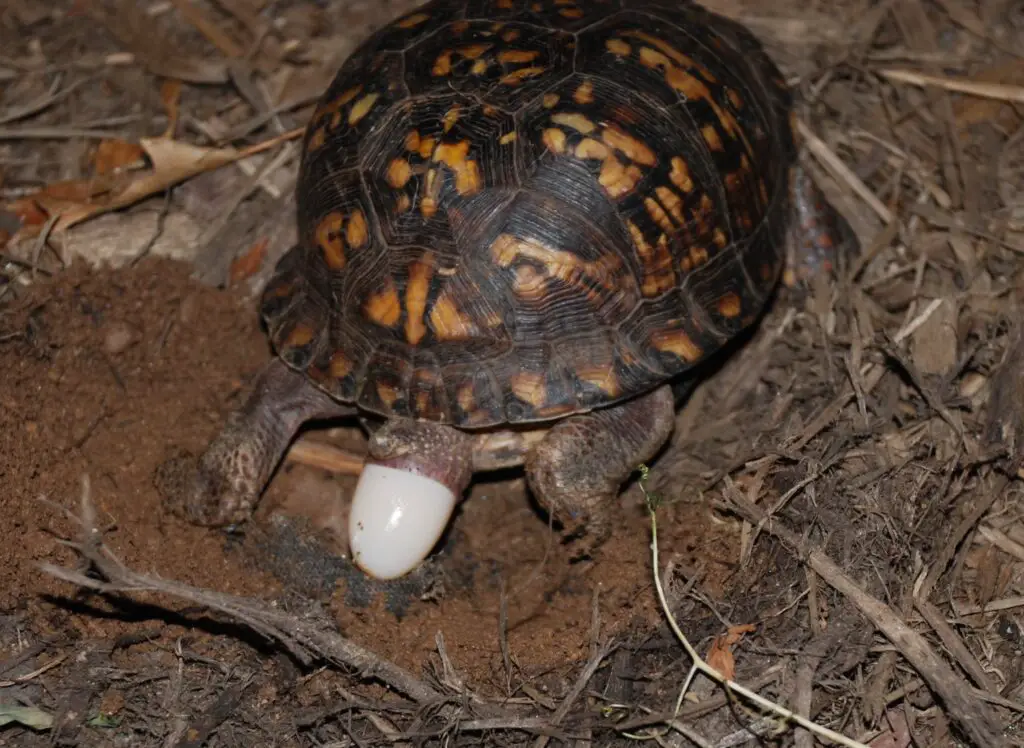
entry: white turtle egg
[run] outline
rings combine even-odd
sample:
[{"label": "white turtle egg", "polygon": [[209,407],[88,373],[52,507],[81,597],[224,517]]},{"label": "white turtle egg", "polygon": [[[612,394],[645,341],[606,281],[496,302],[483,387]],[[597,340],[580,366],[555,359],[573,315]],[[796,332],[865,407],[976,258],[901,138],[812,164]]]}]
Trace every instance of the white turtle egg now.
[{"label": "white turtle egg", "polygon": [[446,528],[456,505],[456,496],[452,490],[438,481],[400,469],[369,463],[364,466],[353,496],[349,520],[349,543],[353,561],[369,575],[382,580],[397,578],[409,573],[429,554]]}]

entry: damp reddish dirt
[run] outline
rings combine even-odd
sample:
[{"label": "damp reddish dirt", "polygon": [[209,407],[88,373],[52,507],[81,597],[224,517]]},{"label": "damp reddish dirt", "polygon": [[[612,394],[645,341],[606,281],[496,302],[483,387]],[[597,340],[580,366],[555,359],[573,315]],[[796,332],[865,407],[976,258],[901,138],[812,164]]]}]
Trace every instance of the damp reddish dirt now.
[{"label": "damp reddish dirt", "polygon": [[[61,629],[87,628],[90,635],[116,635],[124,623],[116,616],[79,616],[69,602],[76,590],[39,571],[40,562],[74,564],[76,559],[61,540],[73,538],[83,476],[88,476],[108,546],[131,568],[222,592],[272,599],[319,589],[346,635],[416,673],[437,656],[439,634],[455,668],[474,682],[500,685],[506,678],[499,645],[502,599],[507,609],[506,633],[510,660],[519,673],[531,677],[574,666],[592,643],[595,610],[603,634],[623,633],[656,624],[660,614],[651,588],[650,529],[639,487],[631,485],[620,500],[620,527],[596,560],[576,564],[529,500],[522,478],[514,474],[478,481],[459,511],[429,589],[406,591],[397,608],[388,593],[352,594],[363,582],[351,571],[331,575],[323,558],[310,565],[280,543],[239,543],[221,531],[195,527],[165,511],[153,480],[156,468],[176,450],[201,451],[270,356],[251,299],[239,290],[213,290],[190,279],[187,266],[155,258],[128,269],[93,271],[78,267],[51,281],[41,280],[4,313],[0,362],[5,382],[0,402],[0,510],[7,521],[8,541],[0,545],[0,610],[32,609]],[[274,477],[253,528],[282,516],[306,520],[318,553],[344,534],[341,518],[355,479],[289,462]],[[705,507],[668,506],[661,516],[662,558],[705,569],[704,588],[714,592],[733,568],[738,545],[731,525],[715,524]],[[314,435],[357,452],[364,439],[356,426],[334,428]]]}]

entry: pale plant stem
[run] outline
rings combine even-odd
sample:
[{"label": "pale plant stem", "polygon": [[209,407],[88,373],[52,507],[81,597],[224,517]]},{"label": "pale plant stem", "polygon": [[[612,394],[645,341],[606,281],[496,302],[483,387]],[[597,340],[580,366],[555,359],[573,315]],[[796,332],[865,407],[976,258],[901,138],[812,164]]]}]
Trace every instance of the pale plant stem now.
[{"label": "pale plant stem", "polygon": [[700,672],[721,685],[728,691],[742,696],[785,720],[789,720],[819,736],[849,748],[870,748],[864,744],[815,723],[771,701],[725,677],[701,658],[679,626],[668,605],[661,579],[656,515],[657,501],[647,490],[645,484],[648,473],[646,466],[641,466],[639,485],[645,497],[651,519],[651,530],[652,536],[651,547],[654,582],[660,604],[667,618],[670,627],[692,661],[693,665],[681,691],[676,706],[677,712],[696,672]]}]

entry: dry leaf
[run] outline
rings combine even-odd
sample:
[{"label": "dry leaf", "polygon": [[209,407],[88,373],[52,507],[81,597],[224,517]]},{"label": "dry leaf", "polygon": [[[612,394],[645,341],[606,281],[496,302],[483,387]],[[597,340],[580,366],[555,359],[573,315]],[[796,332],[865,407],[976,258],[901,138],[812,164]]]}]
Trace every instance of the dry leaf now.
[{"label": "dry leaf", "polygon": [[[234,161],[242,156],[233,148],[216,149],[197,147],[185,142],[156,138],[142,140],[141,145],[151,160],[152,169],[117,175],[109,180],[94,179],[79,183],[64,183],[61,190],[55,193],[53,184],[34,197],[38,204],[51,215],[61,214],[56,229],[68,228],[85,219],[98,214],[130,205],[144,198],[162,191],[190,177]],[[78,194],[66,194],[69,188]]]},{"label": "dry leaf", "polygon": [[22,198],[7,206],[6,210],[17,216],[22,226],[37,227],[44,225],[48,218],[47,214],[42,209],[32,198]]},{"label": "dry leaf", "polygon": [[269,242],[269,238],[264,237],[255,242],[250,249],[233,261],[230,268],[230,283],[233,284],[246,279],[256,274],[261,269]]},{"label": "dry leaf", "polygon": [[168,125],[163,137],[172,138],[176,129],[179,117],[180,109],[180,99],[183,87],[181,80],[166,80],[161,87],[160,94],[162,102],[166,110],[168,118]]},{"label": "dry leaf", "polygon": [[[243,150],[231,148],[207,148],[165,138],[146,138],[139,142],[152,164],[152,168],[101,176],[86,180],[55,183],[19,201],[10,209],[23,217],[34,211],[41,211],[46,217],[61,216],[54,227],[56,231],[66,229],[88,218],[128,206],[203,172],[215,169],[262,151],[302,134],[302,129],[297,129]],[[30,221],[22,220],[27,225],[39,225]]]},{"label": "dry leaf", "polygon": [[756,626],[749,624],[732,627],[724,634],[716,638],[712,643],[706,659],[707,663],[727,679],[732,680],[735,674],[735,662],[732,652],[732,647],[740,641],[746,633],[751,633],[756,630]]},{"label": "dry leaf", "polygon": [[113,174],[130,166],[137,165],[144,160],[144,152],[138,144],[118,139],[108,139],[100,141],[93,159],[95,172],[99,175]]},{"label": "dry leaf", "polygon": [[905,713],[901,709],[886,711],[885,722],[889,725],[889,730],[881,734],[870,743],[871,748],[908,748],[911,744],[911,737]]}]

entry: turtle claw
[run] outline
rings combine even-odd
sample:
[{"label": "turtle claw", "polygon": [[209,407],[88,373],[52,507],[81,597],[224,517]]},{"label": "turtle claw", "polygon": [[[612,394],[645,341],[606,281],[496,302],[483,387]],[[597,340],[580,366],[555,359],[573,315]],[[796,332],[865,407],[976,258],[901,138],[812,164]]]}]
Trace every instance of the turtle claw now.
[{"label": "turtle claw", "polygon": [[556,424],[526,458],[526,474],[531,489],[539,501],[564,528],[563,537],[574,545],[576,556],[592,556],[612,534],[611,507],[621,487],[638,465],[652,459],[668,440],[674,426],[674,398],[670,386],[663,386],[647,394],[624,403],[566,419]]},{"label": "turtle claw", "polygon": [[337,402],[319,390],[303,375],[290,369],[276,358],[260,375],[244,405],[232,414],[223,428],[199,459],[180,451],[157,468],[156,482],[166,507],[172,512],[198,525],[209,526],[239,525],[249,520],[262,492],[298,428],[307,420],[352,415],[354,408]]},{"label": "turtle claw", "polygon": [[[179,451],[168,458],[158,467],[154,476],[154,484],[160,494],[165,510],[200,526],[217,527],[230,527],[242,524],[250,518],[258,493],[238,485],[230,485],[226,471],[221,467],[208,465],[208,459],[198,459],[190,453]],[[208,451],[203,458],[210,456]]]}]

